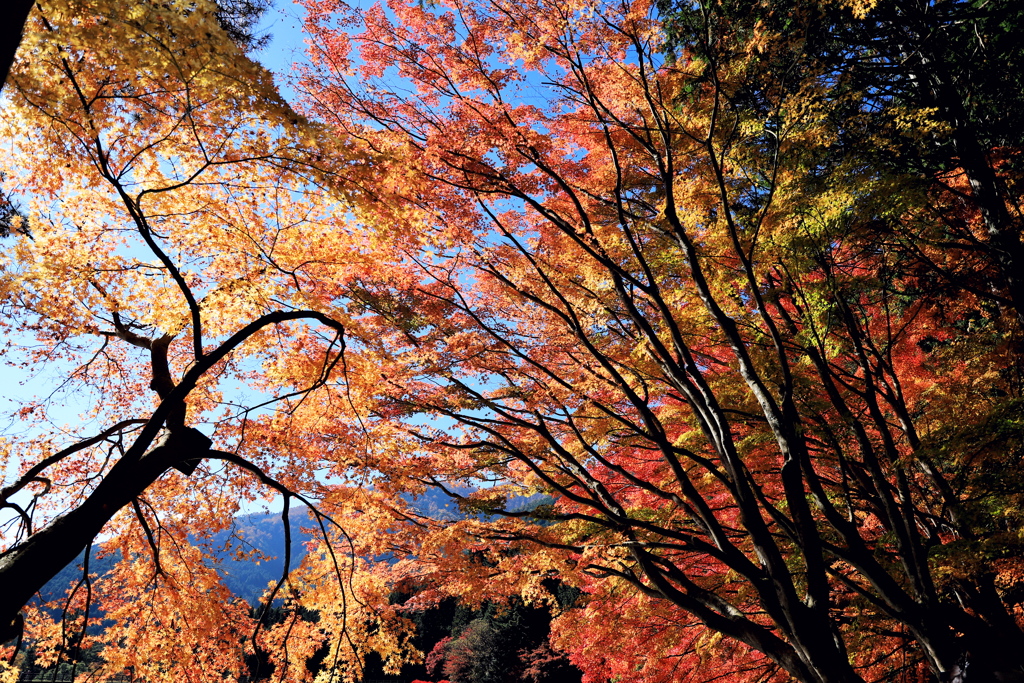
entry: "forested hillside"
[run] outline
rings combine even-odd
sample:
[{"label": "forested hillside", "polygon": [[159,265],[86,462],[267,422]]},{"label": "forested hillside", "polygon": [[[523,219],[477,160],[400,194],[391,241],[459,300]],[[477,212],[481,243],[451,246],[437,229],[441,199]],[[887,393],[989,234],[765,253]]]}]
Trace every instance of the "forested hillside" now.
[{"label": "forested hillside", "polygon": [[[423,663],[405,665],[397,678],[408,681],[438,676],[455,683],[569,683],[580,680],[581,673],[548,645],[551,617],[547,609],[526,606],[522,602],[488,603],[472,609],[449,600],[428,609],[410,609],[407,615],[414,625],[415,646],[428,655]],[[209,541],[211,562],[232,594],[250,604],[254,615],[264,612],[260,598],[281,578],[284,565],[284,524],[280,516],[268,513],[254,513],[237,517],[231,530],[218,534]],[[85,651],[71,643],[65,655],[65,664],[55,668],[38,667],[34,643],[28,642],[23,665],[43,681],[55,676],[62,681],[71,675],[73,665],[80,675],[87,675],[101,662],[98,651]],[[84,574],[83,556],[79,556],[38,593],[42,602],[50,602],[56,617],[70,587],[79,584]],[[450,520],[462,517],[443,493],[429,492],[415,501],[418,510],[429,517]],[[309,523],[308,511],[300,507],[290,513],[290,522],[294,527],[291,550],[295,562],[300,562],[306,553],[306,545],[315,537],[302,528]],[[88,569],[94,580],[110,572],[120,558],[111,555],[90,558]],[[249,676],[272,676],[273,665],[264,652],[262,657],[247,657]],[[370,656],[360,678],[369,681],[386,678],[380,657]],[[562,608],[571,608],[579,597],[578,592],[563,586],[552,586]],[[267,625],[282,622],[288,610],[280,599],[260,619]],[[326,668],[323,651],[306,661],[307,670],[316,673]],[[93,635],[101,635],[105,624],[102,614],[94,608]],[[389,599],[398,605],[409,600],[414,594],[395,591]],[[526,508],[537,501],[522,500],[518,506]],[[257,554],[241,558],[235,554],[239,551]],[[315,620],[317,615],[309,612],[304,618]]]}]

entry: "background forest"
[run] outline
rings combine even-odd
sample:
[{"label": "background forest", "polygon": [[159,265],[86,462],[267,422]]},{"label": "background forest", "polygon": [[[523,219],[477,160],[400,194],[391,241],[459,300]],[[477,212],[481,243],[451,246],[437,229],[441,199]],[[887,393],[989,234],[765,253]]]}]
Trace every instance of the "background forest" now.
[{"label": "background forest", "polygon": [[[53,389],[12,409],[1,441],[0,680],[15,680],[29,650],[36,665],[52,668],[75,652],[92,652],[92,674],[144,681],[348,681],[415,670],[435,679],[484,680],[487,665],[527,680],[654,681],[1024,681],[1022,322],[1024,309],[1020,139],[1024,130],[1024,6],[1014,0],[392,0],[385,5],[301,0],[308,56],[292,73],[290,103],[253,56],[261,44],[259,0],[45,0],[11,3],[28,13],[1,97],[0,297],[5,362],[56,379]],[[259,500],[272,500],[283,524],[282,567],[255,610],[226,586],[214,557],[257,563],[260,553],[230,538],[237,514]],[[488,664],[470,654],[511,639],[516,621],[533,621],[530,641],[508,646],[518,663]],[[447,611],[468,623],[435,642],[422,615]],[[38,593],[80,555],[83,564],[62,594]],[[421,505],[442,495],[457,515]]]},{"label": "background forest", "polygon": [[[362,681],[408,681],[440,678],[455,683],[579,683],[582,674],[548,644],[551,616],[547,607],[530,607],[518,600],[485,603],[476,608],[467,607],[450,598],[434,606],[406,612],[413,626],[414,647],[427,654],[423,661],[405,663],[396,675],[385,674],[380,656],[369,653],[361,671]],[[253,514],[236,516],[232,527],[211,539],[212,553],[208,559],[232,595],[249,602],[253,614],[265,627],[280,623],[290,616],[292,607],[279,600],[264,613],[258,601],[263,592],[280,577],[284,559],[284,523],[277,514]],[[44,681],[92,680],[92,672],[103,665],[100,646],[83,649],[73,636],[66,644],[58,665],[40,666],[38,661],[47,661],[45,653],[41,659],[30,642],[19,658],[21,680]],[[83,572],[82,555],[41,588],[39,599],[60,606],[68,585],[74,585]],[[275,679],[270,653],[258,650],[245,656],[242,680]],[[446,507],[449,498],[439,492],[419,498],[414,507],[424,514],[454,518],[459,515]],[[552,581],[550,588],[562,608],[572,608],[579,596],[579,592]],[[121,558],[112,555],[91,560],[89,571],[100,581]],[[297,561],[304,557],[313,533],[300,532],[292,535],[291,552]],[[326,648],[322,647],[304,662],[306,670],[314,675],[325,669]],[[93,608],[92,632],[99,635],[108,624],[99,609]],[[292,524],[300,525],[308,517],[305,508],[294,508],[290,515]],[[260,560],[237,557],[233,551],[241,545],[256,553]],[[389,597],[389,603],[401,603],[413,595],[396,590]],[[300,609],[299,618],[316,621],[318,614]],[[376,558],[386,563],[391,558]]]}]

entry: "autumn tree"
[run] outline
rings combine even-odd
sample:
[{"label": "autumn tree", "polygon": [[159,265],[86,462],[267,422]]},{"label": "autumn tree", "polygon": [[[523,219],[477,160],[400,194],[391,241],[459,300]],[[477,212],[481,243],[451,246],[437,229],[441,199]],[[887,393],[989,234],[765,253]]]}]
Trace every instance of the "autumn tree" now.
[{"label": "autumn tree", "polygon": [[[843,4],[796,3],[721,2],[702,8],[666,1],[660,3],[671,50],[691,50],[714,62],[733,47],[718,31],[704,31],[705,25],[747,33],[759,25],[797,37],[796,50],[788,49],[776,68],[790,70],[790,85],[804,82],[794,74],[811,70],[827,77],[831,87],[820,95],[844,124],[837,127],[838,140],[816,175],[823,175],[847,155],[917,180],[933,200],[922,205],[925,220],[880,221],[876,242],[897,250],[949,291],[966,289],[998,305],[1022,309],[1020,233],[1019,216],[1006,208],[1017,194],[1015,176],[1008,155],[1021,146],[1020,68],[1024,55],[1015,33],[1024,16],[1018,3],[1007,1],[981,3],[952,0],[937,3],[902,0],[873,3],[850,11]],[[923,132],[906,117],[910,111],[928,112],[933,130]],[[760,106],[760,83],[750,83],[741,94],[746,106]],[[967,217],[980,214],[986,230],[978,234]],[[960,204],[972,207],[968,212],[959,211]],[[871,109],[868,117],[856,109]]]},{"label": "autumn tree", "polygon": [[[269,0],[224,0],[217,4],[216,16],[221,26],[236,45],[255,46],[267,36],[258,36],[254,33],[258,20],[269,5]],[[0,88],[3,87],[22,39],[25,24],[36,0],[15,0],[9,4],[0,36]],[[72,12],[77,7],[73,4],[65,4],[62,9]]]},{"label": "autumn tree", "polygon": [[[275,628],[259,628],[259,618],[226,591],[204,548],[216,532],[230,528],[240,503],[273,493],[283,496],[285,525],[298,496],[317,493],[330,465],[298,442],[316,433],[316,416],[304,410],[302,396],[329,383],[336,387],[345,361],[344,321],[332,316],[334,305],[318,283],[367,267],[362,238],[345,227],[346,199],[316,162],[324,154],[359,162],[342,141],[324,137],[280,100],[269,74],[244,53],[253,25],[242,20],[262,2],[36,2],[0,110],[5,196],[16,197],[32,230],[15,230],[3,249],[0,282],[6,360],[57,382],[55,391],[15,410],[17,432],[5,434],[0,451],[5,472],[0,504],[5,513],[0,569],[0,629],[10,658],[25,638],[31,639],[40,665],[53,665],[74,648],[100,649],[107,675],[129,671],[138,680],[234,680],[243,675],[245,652],[269,651],[280,674],[305,662],[281,643],[300,618],[296,611]],[[84,571],[64,597],[50,605],[30,604],[37,590],[84,550]],[[374,645],[373,627],[388,611],[358,618],[366,604],[349,602],[347,638]],[[90,573],[89,559],[97,553],[114,554],[120,562],[103,578]],[[352,590],[356,584],[339,546],[332,576]],[[80,424],[66,425],[68,399],[85,406]],[[295,591],[282,577],[267,601]],[[311,523],[324,535],[332,523],[319,513]],[[88,628],[98,606],[109,628]],[[297,442],[274,441],[293,431]]]},{"label": "autumn tree", "polygon": [[[356,213],[388,243],[394,266],[343,289],[361,343],[349,394],[368,409],[355,436],[346,428],[337,439],[377,444],[353,469],[376,483],[373,492],[338,488],[329,501],[352,515],[362,552],[406,558],[376,571],[383,576],[431,578],[433,596],[517,595],[550,602],[541,580],[554,575],[586,591],[585,605],[556,621],[556,640],[593,680],[702,679],[700,662],[715,661],[738,676],[837,682],[929,674],[941,680],[988,680],[1020,676],[1020,438],[1017,271],[1011,266],[1020,247],[1017,186],[1002,151],[956,127],[955,102],[932,92],[945,83],[924,43],[960,25],[951,17],[936,32],[916,35],[890,85],[911,93],[910,78],[935,77],[916,97],[892,96],[841,81],[850,71],[827,55],[872,59],[868,46],[830,44],[810,57],[809,11],[884,30],[890,60],[905,3],[681,3],[690,31],[666,32],[666,17],[646,2],[394,2],[359,13],[334,0],[309,0],[314,65],[305,79],[310,112],[379,155],[378,175]],[[446,489],[471,516],[457,522],[424,519],[395,496],[427,487]],[[887,161],[908,144],[922,150],[933,144],[949,150],[941,177]],[[996,277],[934,284],[960,262]],[[554,505],[519,511],[507,503],[535,491],[554,496]],[[959,11],[966,3],[927,3],[915,8]],[[955,246],[938,239],[944,229],[958,231]],[[881,238],[899,230],[900,250]]]}]

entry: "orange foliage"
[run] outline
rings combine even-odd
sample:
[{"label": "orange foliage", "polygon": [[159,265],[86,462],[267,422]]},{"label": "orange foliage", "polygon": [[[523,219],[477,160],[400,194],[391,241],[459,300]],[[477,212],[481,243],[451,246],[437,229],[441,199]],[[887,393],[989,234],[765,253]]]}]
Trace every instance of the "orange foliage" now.
[{"label": "orange foliage", "polygon": [[[770,67],[800,47],[764,26],[721,33],[730,50],[668,58],[663,18],[650,2],[399,2],[358,12],[341,0],[306,0],[313,64],[304,77],[306,117],[281,102],[265,73],[225,38],[209,2],[114,5],[99,0],[39,5],[0,125],[13,165],[3,190],[26,197],[28,226],[1,255],[3,324],[21,362],[47,364],[90,404],[80,428],[56,430],[48,401],[19,408],[24,435],[3,440],[4,502],[20,516],[0,563],[21,592],[0,598],[0,620],[10,620],[44,582],[89,543],[122,558],[111,575],[84,578],[64,601],[65,620],[28,607],[25,631],[46,662],[56,661],[72,636],[102,648],[102,675],[130,672],[138,680],[240,680],[246,656],[265,652],[280,680],[312,680],[305,663],[326,645],[326,676],[358,681],[368,652],[378,652],[388,673],[419,660],[408,612],[454,597],[472,606],[513,597],[558,611],[551,640],[593,681],[803,680],[824,683],[952,674],[965,658],[999,672],[1020,635],[1020,490],[1021,418],[1015,314],[1001,290],[988,299],[976,281],[998,282],[985,251],[936,247],[936,210],[966,227],[961,240],[979,239],[981,214],[953,178],[943,193],[853,156],[832,164],[844,127],[825,71],[807,68],[795,88]],[[228,527],[241,502],[274,495],[308,504],[317,541],[264,597],[286,599],[283,621],[264,625],[230,595],[209,563],[211,538]],[[459,515],[429,515],[415,500],[430,488],[448,493]],[[577,605],[559,607],[551,580],[582,591]],[[99,635],[83,629],[91,603],[112,623]],[[941,136],[925,111],[903,115]],[[411,585],[416,595],[397,606],[390,594]],[[761,108],[739,104],[756,84]],[[932,287],[936,271],[955,284]]]}]

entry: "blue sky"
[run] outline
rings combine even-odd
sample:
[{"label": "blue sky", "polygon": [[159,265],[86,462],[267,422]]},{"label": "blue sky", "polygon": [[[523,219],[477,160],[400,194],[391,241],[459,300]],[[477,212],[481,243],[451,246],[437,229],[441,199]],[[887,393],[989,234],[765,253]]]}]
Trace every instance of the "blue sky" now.
[{"label": "blue sky", "polygon": [[284,96],[291,102],[295,102],[296,94],[292,87],[293,74],[293,64],[304,61],[306,49],[305,36],[302,30],[302,21],[305,11],[302,6],[289,0],[277,0],[274,6],[268,10],[261,23],[261,32],[271,35],[271,40],[265,48],[256,53],[256,57],[275,74],[275,81]]}]

